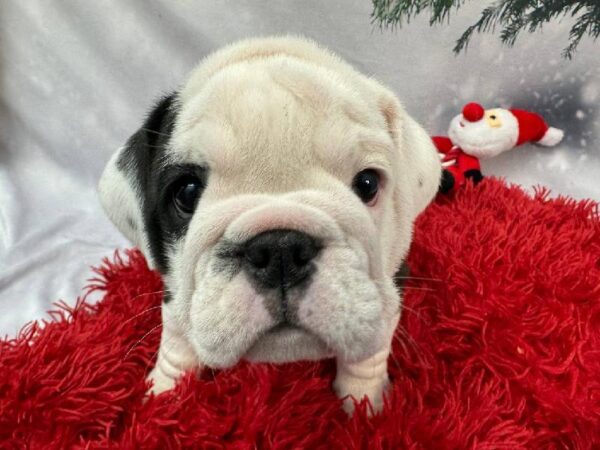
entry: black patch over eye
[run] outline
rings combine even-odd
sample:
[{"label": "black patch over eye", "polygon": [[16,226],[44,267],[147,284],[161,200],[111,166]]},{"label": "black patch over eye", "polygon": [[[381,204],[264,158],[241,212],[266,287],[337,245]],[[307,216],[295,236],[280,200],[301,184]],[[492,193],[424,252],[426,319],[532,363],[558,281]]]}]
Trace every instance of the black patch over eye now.
[{"label": "black patch over eye", "polygon": [[354,178],[352,185],[354,191],[364,203],[370,203],[376,196],[379,189],[379,174],[374,169],[365,169],[357,174]]},{"label": "black patch over eye", "polygon": [[203,187],[203,184],[200,179],[192,175],[187,175],[180,178],[174,182],[171,188],[173,204],[180,216],[187,217],[193,214],[199,197]]}]

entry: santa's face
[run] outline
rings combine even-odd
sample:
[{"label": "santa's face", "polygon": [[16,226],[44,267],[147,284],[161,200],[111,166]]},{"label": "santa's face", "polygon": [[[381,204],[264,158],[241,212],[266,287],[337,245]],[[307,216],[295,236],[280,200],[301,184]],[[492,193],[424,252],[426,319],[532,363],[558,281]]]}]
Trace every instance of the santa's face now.
[{"label": "santa's face", "polygon": [[478,104],[470,103],[464,107],[463,112],[452,119],[449,129],[448,135],[454,145],[458,146],[467,154],[480,158],[492,157],[498,154],[511,149],[516,145],[518,137],[518,123],[514,115],[508,110],[500,108],[485,110]]}]

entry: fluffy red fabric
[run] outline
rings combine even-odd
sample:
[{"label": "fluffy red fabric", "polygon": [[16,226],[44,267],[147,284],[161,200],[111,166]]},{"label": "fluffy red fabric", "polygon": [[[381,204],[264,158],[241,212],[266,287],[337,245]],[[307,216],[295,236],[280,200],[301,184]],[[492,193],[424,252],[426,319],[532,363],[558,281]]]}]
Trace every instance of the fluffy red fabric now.
[{"label": "fluffy red fabric", "polygon": [[29,325],[15,338],[0,343],[0,448],[285,448],[530,449],[599,448],[600,444],[600,220],[596,203],[550,198],[543,189],[532,198],[516,187],[507,187],[498,180],[487,179],[476,187],[469,185],[455,195],[440,198],[419,218],[409,261],[414,277],[405,289],[405,308],[390,360],[392,385],[384,412],[369,419],[364,401],[349,420],[331,389],[335,366],[332,361],[277,366],[241,364],[226,371],[205,371],[199,379],[189,373],[174,390],[144,402],[145,378],[153,363],[160,333],[159,307],[162,286],[157,274],[149,271],[142,256],[133,250],[104,263],[90,289],[105,291],[104,300],[93,306],[82,300],[73,308],[62,305],[46,323]]}]

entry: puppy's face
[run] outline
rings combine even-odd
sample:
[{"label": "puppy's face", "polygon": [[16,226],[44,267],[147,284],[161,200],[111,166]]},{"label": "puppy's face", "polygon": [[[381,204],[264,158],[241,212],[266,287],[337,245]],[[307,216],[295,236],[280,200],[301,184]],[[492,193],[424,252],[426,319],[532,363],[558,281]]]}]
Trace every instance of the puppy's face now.
[{"label": "puppy's face", "polygon": [[242,359],[284,361],[333,355],[355,362],[385,347],[397,320],[400,303],[392,278],[408,251],[413,220],[437,191],[440,170],[437,156],[428,136],[409,118],[389,91],[358,73],[326,51],[307,41],[286,38],[246,41],[229,47],[205,59],[180,91],[160,101],[144,125],[111,160],[100,183],[101,198],[109,215],[124,234],[143,250],[148,259],[163,275],[168,292],[164,303],[163,326],[175,326],[184,333],[201,362],[213,367],[227,367]]}]

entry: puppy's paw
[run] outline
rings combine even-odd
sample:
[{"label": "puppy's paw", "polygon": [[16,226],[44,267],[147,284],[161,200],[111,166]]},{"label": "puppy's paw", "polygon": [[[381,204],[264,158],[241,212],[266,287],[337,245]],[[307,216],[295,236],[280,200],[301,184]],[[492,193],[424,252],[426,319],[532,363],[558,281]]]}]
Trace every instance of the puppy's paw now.
[{"label": "puppy's paw", "polygon": [[147,378],[147,380],[152,382],[152,386],[148,389],[147,395],[153,393],[156,395],[171,389],[175,387],[176,381],[174,378],[170,377],[163,372],[159,367],[155,367],[150,373]]},{"label": "puppy's paw", "polygon": [[355,407],[355,401],[360,401],[366,396],[370,401],[374,413],[380,412],[384,406],[383,397],[389,385],[388,377],[377,380],[364,380],[357,379],[351,380],[347,378],[343,380],[337,379],[334,384],[334,388],[338,396],[343,399],[343,408],[349,415],[353,414]]},{"label": "puppy's paw", "polygon": [[343,360],[338,360],[337,373],[334,383],[334,388],[339,397],[344,398],[344,409],[351,415],[354,409],[354,402],[350,396],[359,401],[363,399],[365,396],[369,399],[375,413],[381,411],[383,407],[383,396],[389,384],[389,379],[387,369],[387,360],[389,353],[389,349],[387,348],[361,361],[351,363]]}]

